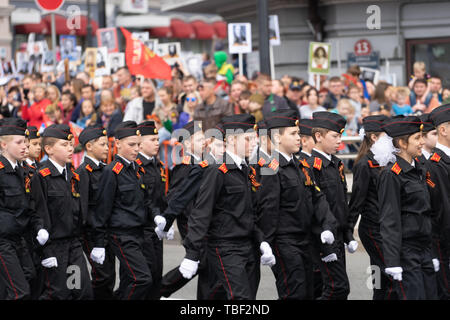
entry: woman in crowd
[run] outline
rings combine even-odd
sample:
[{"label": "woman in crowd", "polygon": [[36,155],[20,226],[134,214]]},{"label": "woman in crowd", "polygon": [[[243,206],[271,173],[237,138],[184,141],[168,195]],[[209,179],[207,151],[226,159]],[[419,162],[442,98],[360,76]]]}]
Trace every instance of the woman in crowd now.
[{"label": "woman in crowd", "polygon": [[46,88],[44,84],[40,83],[35,85],[32,89],[33,100],[33,104],[30,106],[22,106],[22,118],[28,122],[28,126],[34,126],[40,128],[44,121],[44,117],[47,106],[51,105],[51,101],[45,97],[45,92]]},{"label": "woman in crowd", "polygon": [[163,87],[157,91],[161,102],[162,103],[156,106],[152,114],[156,114],[165,127],[171,132],[173,131],[174,127],[178,121],[178,116],[177,107],[175,103],[174,104],[171,98],[172,96],[172,92],[168,87]]},{"label": "woman in crowd", "polygon": [[317,89],[312,87],[306,91],[306,98],[307,104],[300,107],[299,109],[300,115],[302,119],[312,119],[312,115],[314,112],[321,111],[326,111],[326,109],[319,105],[319,96],[318,98],[319,93]]},{"label": "woman in crowd", "polygon": [[103,90],[101,94],[100,110],[97,117],[97,124],[101,124],[107,131],[108,136],[112,136],[117,125],[122,122],[122,115],[121,110],[119,105],[115,103],[114,97],[112,92],[108,90]]},{"label": "woman in crowd", "polygon": [[174,129],[182,128],[184,125],[191,121],[193,121],[194,112],[196,108],[201,102],[201,98],[198,92],[194,91],[195,92],[189,93],[186,97],[185,102],[183,108],[183,112],[180,114],[178,122],[174,127]]}]

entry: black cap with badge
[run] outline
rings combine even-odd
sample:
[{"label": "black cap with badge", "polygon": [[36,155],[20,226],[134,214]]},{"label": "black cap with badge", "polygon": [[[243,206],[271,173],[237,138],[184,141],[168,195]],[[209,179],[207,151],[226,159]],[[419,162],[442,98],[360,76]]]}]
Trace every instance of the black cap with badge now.
[{"label": "black cap with badge", "polygon": [[35,126],[28,126],[25,133],[27,137],[27,138],[31,140],[40,138],[41,136],[38,130]]},{"label": "black cap with badge", "polygon": [[16,135],[25,136],[26,134],[26,123],[24,120],[17,118],[5,118],[0,120],[0,136],[11,135]]},{"label": "black cap with badge", "polygon": [[308,136],[312,136],[312,128],[314,128],[314,123],[316,122],[312,119],[300,119],[299,124],[300,131],[300,135]]},{"label": "black cap with badge", "polygon": [[69,140],[69,141],[73,139],[73,135],[71,132],[70,127],[66,124],[53,124],[46,128],[42,134],[42,137],[52,137],[65,140]]},{"label": "black cap with badge", "polygon": [[443,123],[448,122],[450,122],[450,104],[446,104],[438,107],[433,110],[430,114],[430,118],[433,123],[436,127]]},{"label": "black cap with badge", "polygon": [[155,125],[154,121],[147,121],[140,123],[138,126],[138,128],[142,136],[149,135],[158,135],[158,131]]},{"label": "black cap with badge", "polygon": [[269,117],[265,118],[265,122],[267,126],[268,129],[280,128],[285,127],[294,127],[299,125],[299,122],[297,114],[298,113],[293,110],[281,110],[276,113],[277,114],[272,115]]},{"label": "black cap with badge", "polygon": [[80,133],[79,138],[78,137],[80,144],[84,145],[85,147],[86,143],[90,141],[98,138],[104,136],[108,135],[107,134],[106,130],[100,125],[95,125],[97,126],[91,126],[87,127]]},{"label": "black cap with badge", "polygon": [[419,117],[415,116],[396,116],[386,120],[382,126],[382,130],[386,132],[388,136],[393,138],[402,136],[406,135],[410,135],[419,132],[423,130],[424,126],[422,122]]},{"label": "black cap with badge", "polygon": [[366,132],[383,132],[383,129],[381,128],[384,123],[388,118],[387,116],[383,115],[371,115],[373,116],[368,116],[364,118],[363,117],[362,124],[365,131]]},{"label": "black cap with badge", "polygon": [[320,111],[318,112],[314,112],[313,115],[314,124],[316,128],[322,128],[331,130],[341,134],[345,131],[346,122],[345,118],[340,115],[339,114],[325,111]]},{"label": "black cap with badge", "polygon": [[422,131],[425,133],[429,132],[435,129],[436,129],[432,122],[430,118],[430,114],[429,113],[425,113],[421,115],[419,115],[419,117],[422,122],[424,126]]},{"label": "black cap with badge", "polygon": [[139,136],[141,135],[140,131],[137,127],[137,125],[135,121],[125,121],[119,124],[118,124],[114,131],[114,137],[119,140],[127,137],[134,136]]}]

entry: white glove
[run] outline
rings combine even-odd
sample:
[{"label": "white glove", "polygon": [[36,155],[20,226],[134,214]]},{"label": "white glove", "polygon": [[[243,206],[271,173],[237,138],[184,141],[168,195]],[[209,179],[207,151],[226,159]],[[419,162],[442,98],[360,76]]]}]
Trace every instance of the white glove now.
[{"label": "white glove", "polygon": [[437,258],[433,258],[435,259],[432,259],[432,262],[434,267],[434,271],[437,272],[439,271],[440,267],[440,263],[438,259]]},{"label": "white glove", "polygon": [[357,250],[358,246],[358,245],[357,241],[353,240],[349,242],[347,246],[347,249],[349,253],[353,253]]},{"label": "white glove", "polygon": [[155,232],[159,239],[160,240],[164,240],[162,239],[167,236],[165,235],[168,234],[157,227],[155,227]]},{"label": "white glove", "polygon": [[262,255],[261,258],[261,264],[263,265],[267,265],[270,267],[272,267],[276,262],[275,257],[270,246],[267,242],[263,241],[260,245],[260,250]]},{"label": "white glove", "polygon": [[41,261],[42,266],[46,268],[58,267],[57,261],[56,257],[52,257],[45,259]]},{"label": "white glove", "polygon": [[102,248],[94,247],[91,252],[90,256],[93,261],[99,264],[103,264],[105,257],[105,248]]},{"label": "white glove", "polygon": [[166,225],[166,220],[163,216],[159,215],[157,215],[156,217],[155,215],[154,221],[156,225],[159,229],[163,231]]},{"label": "white glove", "polygon": [[180,265],[179,270],[183,277],[187,279],[191,279],[196,273],[198,268],[199,261],[195,261],[188,259],[184,258],[181,264]]},{"label": "white glove", "polygon": [[321,240],[323,244],[328,243],[326,244],[331,244],[335,241],[334,236],[332,232],[328,230],[326,230],[322,232],[320,236],[321,236]]},{"label": "white glove", "polygon": [[45,245],[45,244],[49,238],[49,233],[44,229],[40,229],[37,234],[37,236],[36,238],[39,243],[41,246]]},{"label": "white glove", "polygon": [[166,239],[169,240],[173,240],[174,238],[174,229],[172,225],[168,231],[167,231],[166,235]]},{"label": "white glove", "polygon": [[337,255],[334,253],[331,254],[323,258],[321,258],[321,260],[327,263],[331,262],[336,261],[338,260]]},{"label": "white glove", "polygon": [[387,274],[392,276],[394,280],[402,281],[402,273],[403,271],[401,267],[389,267],[391,268],[386,268],[385,271]]}]

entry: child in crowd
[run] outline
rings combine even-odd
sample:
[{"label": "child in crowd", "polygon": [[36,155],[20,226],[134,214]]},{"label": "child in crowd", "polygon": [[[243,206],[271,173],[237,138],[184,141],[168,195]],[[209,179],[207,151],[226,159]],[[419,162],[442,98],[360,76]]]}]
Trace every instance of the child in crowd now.
[{"label": "child in crowd", "polygon": [[79,126],[84,129],[90,125],[95,124],[97,120],[97,116],[93,102],[90,100],[84,100],[82,103],[80,116],[76,123]]},{"label": "child in crowd", "polygon": [[241,92],[239,99],[239,106],[241,110],[245,113],[249,108],[250,98],[252,94],[250,91],[246,90],[245,90]]},{"label": "child in crowd", "polygon": [[395,115],[409,115],[413,113],[411,106],[406,103],[407,99],[408,98],[410,94],[410,90],[406,87],[397,87],[395,91],[395,102],[392,107]]},{"label": "child in crowd", "polygon": [[256,122],[260,122],[263,118],[262,107],[264,103],[264,97],[260,94],[254,94],[250,96],[249,101],[248,109],[250,112],[255,118]]}]

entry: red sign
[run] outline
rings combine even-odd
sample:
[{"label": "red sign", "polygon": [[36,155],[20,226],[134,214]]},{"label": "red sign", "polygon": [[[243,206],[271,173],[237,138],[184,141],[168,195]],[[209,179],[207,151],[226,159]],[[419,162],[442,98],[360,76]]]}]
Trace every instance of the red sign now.
[{"label": "red sign", "polygon": [[360,40],[355,43],[354,50],[356,56],[370,55],[370,54],[372,51],[371,45],[369,41],[365,39],[361,39],[363,40]]},{"label": "red sign", "polygon": [[64,0],[35,0],[35,1],[39,8],[46,11],[56,11],[59,9],[60,9],[64,2]]}]

